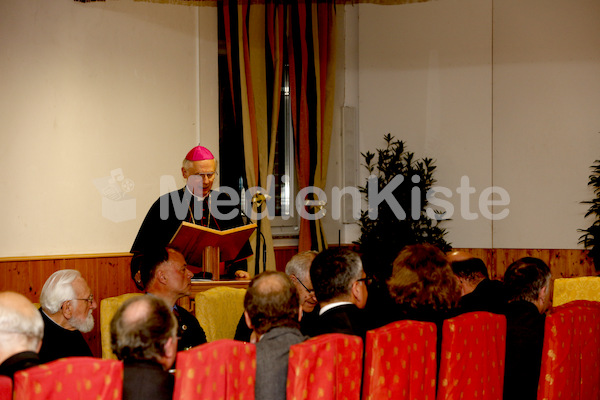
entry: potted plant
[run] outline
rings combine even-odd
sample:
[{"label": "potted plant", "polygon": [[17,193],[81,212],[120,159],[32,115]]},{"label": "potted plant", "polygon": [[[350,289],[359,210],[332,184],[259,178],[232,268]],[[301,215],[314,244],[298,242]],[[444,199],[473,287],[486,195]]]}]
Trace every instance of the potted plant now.
[{"label": "potted plant", "polygon": [[589,256],[593,261],[597,272],[600,271],[600,160],[596,160],[594,164],[591,167],[592,173],[589,177],[588,185],[591,186],[595,196],[591,201],[583,201],[582,203],[591,205],[584,217],[592,216],[594,219],[592,225],[586,229],[580,229],[579,231],[583,233],[580,239],[579,243],[584,245],[585,249],[589,249]]},{"label": "potted plant", "polygon": [[[434,177],[435,165],[431,158],[416,159],[414,153],[406,150],[404,142],[395,139],[389,132],[384,138],[387,147],[377,150],[377,156],[372,152],[360,153],[364,160],[364,165],[370,176],[375,176],[376,180],[372,178],[365,186],[359,188],[368,204],[369,200],[369,184],[377,184],[377,193],[381,192],[390,184],[395,188],[392,193],[405,214],[405,218],[398,218],[398,213],[393,210],[398,207],[383,201],[377,205],[378,214],[376,219],[372,219],[368,210],[363,210],[358,223],[362,232],[359,240],[355,242],[362,257],[366,272],[383,285],[391,273],[392,262],[403,247],[407,245],[427,242],[438,246],[444,251],[450,250],[450,244],[445,240],[446,230],[440,226],[440,221],[432,219],[426,214],[427,199],[426,194],[436,181]],[[399,175],[403,177],[402,182],[396,187],[398,180],[391,182]]]}]

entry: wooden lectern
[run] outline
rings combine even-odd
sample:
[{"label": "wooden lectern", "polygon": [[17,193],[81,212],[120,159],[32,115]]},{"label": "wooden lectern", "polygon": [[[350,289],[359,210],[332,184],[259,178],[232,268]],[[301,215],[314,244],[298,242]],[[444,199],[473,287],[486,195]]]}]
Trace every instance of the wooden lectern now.
[{"label": "wooden lectern", "polygon": [[253,232],[256,228],[256,224],[250,224],[222,231],[185,222],[183,221],[171,240],[169,246],[177,250],[183,254],[188,264],[196,266],[203,266],[205,272],[210,272],[213,276],[213,280],[220,280],[220,261],[227,261],[234,260]]}]

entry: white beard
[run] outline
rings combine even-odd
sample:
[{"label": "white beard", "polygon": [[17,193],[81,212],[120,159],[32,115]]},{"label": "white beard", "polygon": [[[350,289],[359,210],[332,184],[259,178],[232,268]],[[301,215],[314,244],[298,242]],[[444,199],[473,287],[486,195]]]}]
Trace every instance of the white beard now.
[{"label": "white beard", "polygon": [[93,329],[94,325],[94,320],[92,314],[92,310],[90,310],[90,311],[85,319],[73,318],[69,321],[70,325],[71,325],[75,328],[81,332],[85,333],[89,332]]}]

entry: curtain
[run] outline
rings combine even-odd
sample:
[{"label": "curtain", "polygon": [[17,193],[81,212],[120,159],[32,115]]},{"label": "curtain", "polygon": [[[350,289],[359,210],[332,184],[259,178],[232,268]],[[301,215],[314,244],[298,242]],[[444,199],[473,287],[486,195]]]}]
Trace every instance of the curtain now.
[{"label": "curtain", "polygon": [[[223,14],[228,64],[231,86],[231,94],[234,104],[234,109],[241,109],[241,115],[236,115],[242,122],[246,176],[248,188],[261,187],[268,191],[270,182],[266,178],[273,173],[283,67],[284,11],[283,3],[276,1],[266,1],[259,4],[248,1],[226,0],[223,4]],[[264,264],[268,270],[276,270],[270,221],[267,217],[256,221],[260,228],[261,243],[266,243],[266,261],[261,259],[261,270]],[[266,213],[265,193],[255,195],[252,200],[254,209],[257,213]],[[262,248],[254,248],[255,257],[263,257]],[[239,81],[239,93],[237,93],[233,83]],[[240,76],[234,76],[238,70]],[[249,271],[254,270],[249,264]]]},{"label": "curtain", "polygon": [[[311,186],[324,190],[326,181],[332,124],[335,83],[335,53],[336,27],[335,4],[333,0],[328,1],[306,0],[290,5],[289,24],[288,56],[290,75],[290,88],[292,103],[292,115],[296,156],[296,167],[300,188]],[[327,247],[321,219],[300,219],[299,252],[310,250],[322,250]],[[311,214],[319,213],[326,204],[315,195],[307,199],[314,204],[305,210]]]}]

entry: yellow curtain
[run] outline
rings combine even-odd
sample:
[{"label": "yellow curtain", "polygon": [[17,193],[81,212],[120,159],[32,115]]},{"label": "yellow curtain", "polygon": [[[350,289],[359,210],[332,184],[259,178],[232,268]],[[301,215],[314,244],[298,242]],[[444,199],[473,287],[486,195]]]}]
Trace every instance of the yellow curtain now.
[{"label": "yellow curtain", "polygon": [[[234,5],[237,15],[236,37],[226,34],[227,40],[236,40],[238,44],[227,43],[227,52],[238,49],[238,69],[229,66],[230,74],[239,69],[239,72],[244,149],[246,176],[248,187],[261,187],[269,191],[267,177],[273,173],[279,108],[279,97],[283,67],[283,5],[273,2],[266,2],[259,4],[243,1]],[[261,249],[254,248],[255,257],[261,257],[261,271],[264,264],[268,270],[276,269],[270,221],[267,217],[260,219]],[[254,196],[256,212],[267,213],[263,195]],[[224,18],[228,20],[230,13],[229,2],[224,2]],[[263,258],[262,246],[263,240],[266,245],[266,263]],[[255,248],[256,235],[250,240]],[[248,271],[255,271],[250,262]],[[230,27],[230,22],[226,20],[225,27]],[[233,58],[228,55],[229,64]],[[272,74],[267,73],[267,69],[271,70]]]},{"label": "yellow curtain", "polygon": [[[290,6],[289,19],[288,57],[290,73],[290,89],[292,101],[292,117],[294,128],[296,164],[300,188],[311,186],[324,189],[326,181],[333,114],[333,106],[335,87],[336,21],[334,1],[313,1],[305,0]],[[321,219],[311,220],[302,218],[300,223],[299,244],[299,252],[314,249],[320,251],[327,247]],[[315,205],[308,207],[306,211],[313,214],[319,212],[324,205],[323,200],[313,196],[307,200],[312,201]]]}]

